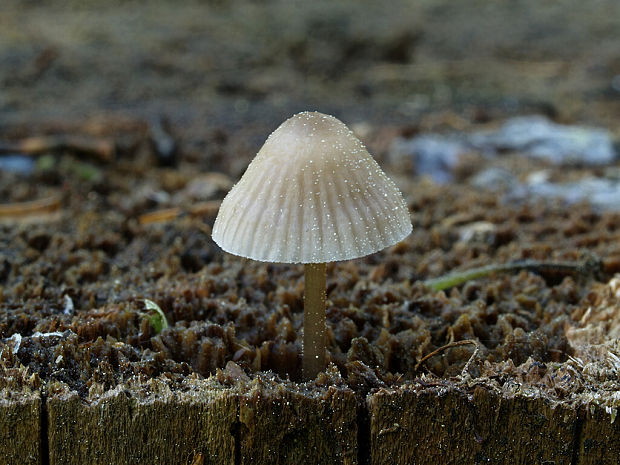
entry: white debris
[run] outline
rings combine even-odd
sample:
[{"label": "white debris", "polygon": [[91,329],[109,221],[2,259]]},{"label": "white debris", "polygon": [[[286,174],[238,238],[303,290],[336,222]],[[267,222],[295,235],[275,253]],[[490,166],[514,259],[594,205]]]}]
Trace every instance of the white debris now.
[{"label": "white debris", "polygon": [[13,355],[17,354],[20,348],[21,344],[22,338],[21,334],[17,333],[15,333],[7,340],[14,343],[13,344],[12,353]]},{"label": "white debris", "polygon": [[64,306],[63,313],[66,315],[72,315],[74,311],[74,304],[71,297],[67,294],[64,297]]}]

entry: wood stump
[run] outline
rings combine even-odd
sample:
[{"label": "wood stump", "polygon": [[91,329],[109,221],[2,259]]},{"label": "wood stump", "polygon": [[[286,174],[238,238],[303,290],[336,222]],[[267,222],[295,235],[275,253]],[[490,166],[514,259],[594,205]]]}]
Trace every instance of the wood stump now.
[{"label": "wood stump", "polygon": [[48,464],[52,465],[105,464],[269,464],[273,465],[298,464],[384,465],[409,464],[526,464],[587,465],[620,463],[620,423],[613,408],[602,406],[601,400],[588,395],[570,402],[553,402],[531,387],[508,395],[481,381],[455,385],[446,380],[432,383],[421,381],[393,388],[374,389],[362,400],[333,372],[314,383],[300,384],[280,380],[274,375],[242,376],[222,382],[214,376],[208,379],[190,378],[176,385],[165,379],[133,381],[107,391],[92,389],[87,398],[81,397],[62,383],[53,383],[43,389],[34,377],[29,380],[5,374],[0,394],[0,464]]}]

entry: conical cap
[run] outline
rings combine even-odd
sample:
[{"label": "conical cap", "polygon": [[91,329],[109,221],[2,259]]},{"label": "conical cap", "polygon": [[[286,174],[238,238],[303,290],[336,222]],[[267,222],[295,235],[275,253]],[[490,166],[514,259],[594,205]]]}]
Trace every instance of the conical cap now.
[{"label": "conical cap", "polygon": [[271,134],[242,177],[223,200],[212,231],[213,240],[223,249],[233,254],[261,261],[289,263],[319,263],[353,259],[373,253],[396,243],[406,237],[413,230],[405,201],[396,186],[385,174],[360,141],[343,123],[334,117],[316,112],[302,112],[288,119]]}]

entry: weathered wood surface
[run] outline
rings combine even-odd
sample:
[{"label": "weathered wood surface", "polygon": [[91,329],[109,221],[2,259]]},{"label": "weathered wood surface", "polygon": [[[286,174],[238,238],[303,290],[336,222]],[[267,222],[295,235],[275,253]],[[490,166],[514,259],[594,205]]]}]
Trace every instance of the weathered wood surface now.
[{"label": "weathered wood surface", "polygon": [[49,465],[173,464],[178,465],[194,463],[220,465],[235,465],[235,440],[233,432],[237,417],[237,397],[228,389],[217,389],[212,386],[198,384],[192,391],[172,392],[163,382],[153,382],[131,389],[120,387],[106,393],[94,402],[87,403],[80,399],[76,393],[61,389],[50,393],[47,402],[48,415]]},{"label": "weathered wood surface", "polygon": [[40,392],[27,377],[25,370],[13,369],[0,370],[0,465],[18,465],[38,464],[42,463],[41,450],[41,399]]},{"label": "weathered wood surface", "polygon": [[577,423],[577,410],[561,405],[554,406],[540,398],[529,398],[519,395],[511,397],[502,396],[482,388],[477,388],[468,395],[458,390],[437,387],[425,388],[419,386],[392,390],[382,390],[370,396],[367,401],[370,415],[371,465],[442,464],[466,464],[487,463],[511,465],[552,463],[556,465],[572,465]]},{"label": "weathered wood surface", "polygon": [[575,465],[618,465],[620,462],[620,419],[616,418],[618,412],[618,408],[608,409],[597,407],[591,404],[588,408],[582,409],[583,415],[583,419],[578,441],[578,450],[576,455],[577,459]]},{"label": "weathered wood surface", "polygon": [[267,377],[259,377],[254,380],[241,380],[232,388],[216,388],[213,383],[196,384],[196,390],[191,392],[173,392],[155,381],[146,395],[147,387],[118,388],[104,394],[92,402],[84,402],[77,394],[66,389],[51,389],[47,402],[49,425],[49,465],[106,464],[268,464],[272,465],[299,464],[332,464],[357,465],[357,403],[353,391],[347,388],[334,386],[328,377],[323,387],[308,388],[294,383],[283,383]]},{"label": "weathered wood surface", "polygon": [[261,376],[223,385],[214,380],[196,380],[172,391],[165,382],[152,380],[93,395],[86,401],[60,383],[48,386],[47,400],[42,403],[38,385],[0,379],[0,464],[188,464],[254,464],[259,465],[318,464],[367,465],[492,463],[497,464],[614,465],[620,463],[620,419],[616,419],[616,410],[578,399],[570,404],[553,404],[536,395],[500,393],[485,386],[470,388],[412,385],[372,392],[366,399],[367,415],[360,415],[360,406],[353,392],[333,373],[317,386],[282,382],[273,377]]},{"label": "weathered wood surface", "polygon": [[353,391],[347,388],[327,385],[321,388],[315,388],[311,393],[305,392],[303,386],[270,384],[254,381],[250,391],[240,396],[240,420],[241,424],[240,445],[241,464],[246,465],[264,464],[275,465],[320,464],[341,465],[354,465],[358,463],[357,450],[357,403]]}]

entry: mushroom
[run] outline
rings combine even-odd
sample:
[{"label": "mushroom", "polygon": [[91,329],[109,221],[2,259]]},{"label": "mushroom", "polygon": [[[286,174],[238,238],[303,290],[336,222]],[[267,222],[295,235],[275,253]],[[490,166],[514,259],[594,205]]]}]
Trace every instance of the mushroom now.
[{"label": "mushroom", "polygon": [[358,138],[337,118],[317,112],[302,112],[286,120],[269,137],[241,178],[223,200],[212,230],[212,238],[224,251],[240,256],[266,262],[305,264],[302,376],[307,380],[312,379],[326,367],[325,307],[326,301],[326,263],[354,259],[379,251],[404,239],[412,229],[408,208],[399,190],[381,169]]}]

